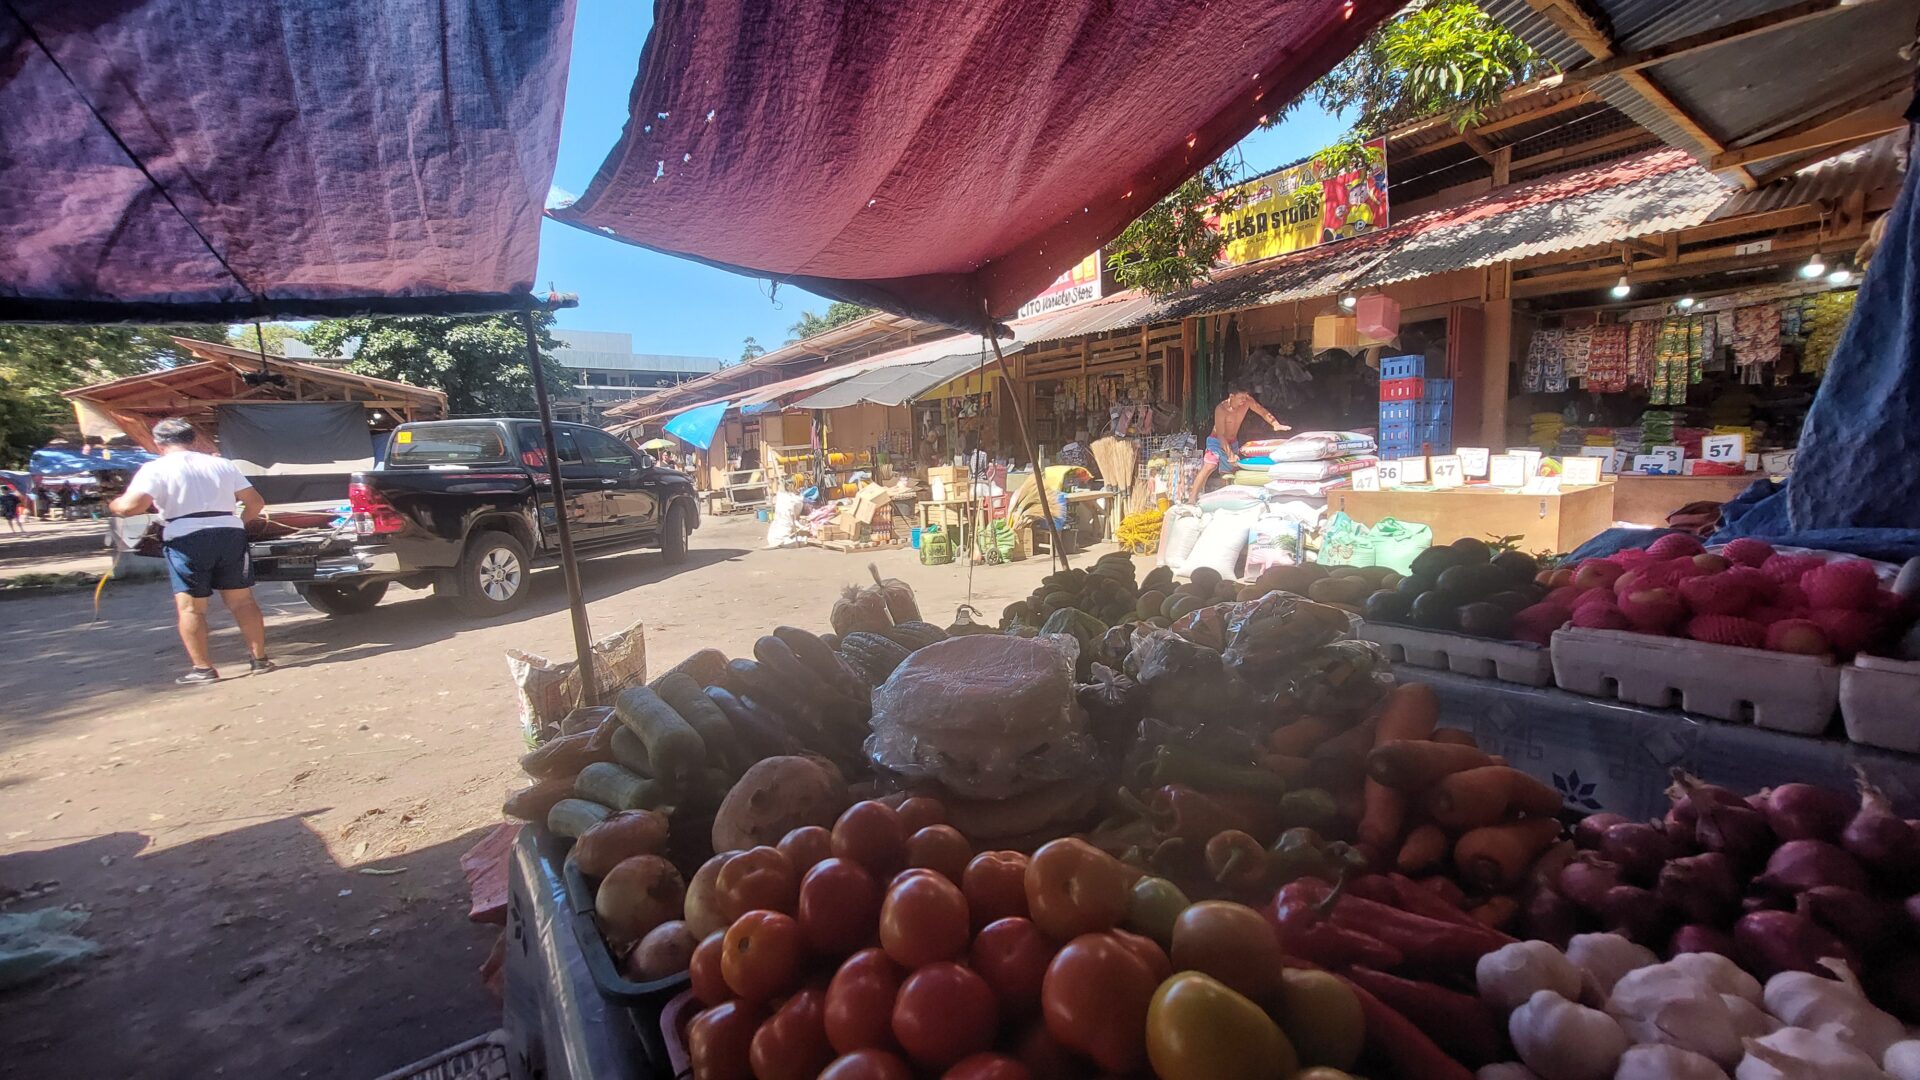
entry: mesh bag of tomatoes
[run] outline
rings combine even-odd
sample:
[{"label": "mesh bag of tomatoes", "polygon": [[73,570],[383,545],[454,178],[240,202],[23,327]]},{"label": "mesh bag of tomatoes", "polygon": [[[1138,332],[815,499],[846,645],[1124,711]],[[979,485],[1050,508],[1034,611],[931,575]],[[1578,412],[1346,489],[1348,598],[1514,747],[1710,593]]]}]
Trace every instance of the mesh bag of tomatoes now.
[{"label": "mesh bag of tomatoes", "polygon": [[1029,856],[1009,851],[974,852],[934,800],[913,797],[896,808],[874,801],[855,804],[829,829],[799,828],[775,846],[719,855],[699,874],[714,886],[688,905],[708,931],[691,958],[692,991],[702,1006],[683,1033],[695,1080],[904,1080],[1017,1080],[1154,1074],[1164,1080],[1337,1080],[1361,1053],[1360,1007],[1332,975],[1285,969],[1274,930],[1258,912],[1218,901],[1189,905],[1168,882],[1147,877],[1080,839],[1054,840]]}]

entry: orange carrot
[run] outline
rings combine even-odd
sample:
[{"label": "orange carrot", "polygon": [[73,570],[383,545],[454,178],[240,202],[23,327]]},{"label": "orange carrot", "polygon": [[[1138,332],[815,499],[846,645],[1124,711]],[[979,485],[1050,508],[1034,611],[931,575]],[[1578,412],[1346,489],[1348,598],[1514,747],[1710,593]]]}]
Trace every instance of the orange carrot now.
[{"label": "orange carrot", "polygon": [[1433,736],[1438,722],[1439,704],[1437,696],[1429,685],[1418,683],[1397,685],[1388,695],[1379,712],[1374,745],[1379,746],[1397,740],[1409,739],[1426,740]]},{"label": "orange carrot", "polygon": [[1261,767],[1290,782],[1298,782],[1304,780],[1312,769],[1312,762],[1304,757],[1287,756],[1275,753],[1263,753],[1257,756]]},{"label": "orange carrot", "polygon": [[1291,757],[1302,757],[1337,732],[1338,728],[1324,717],[1306,716],[1274,730],[1268,738],[1266,746],[1268,751],[1274,754]]},{"label": "orange carrot", "polygon": [[1511,896],[1499,895],[1491,898],[1468,913],[1478,922],[1493,929],[1504,931],[1518,914],[1520,907],[1518,900]]},{"label": "orange carrot", "polygon": [[1490,764],[1489,757],[1474,747],[1425,740],[1402,740],[1378,746],[1369,753],[1368,770],[1371,779],[1402,791],[1417,791],[1427,787],[1446,775]]},{"label": "orange carrot", "polygon": [[1396,860],[1396,868],[1400,873],[1409,875],[1423,874],[1435,868],[1447,857],[1448,839],[1443,830],[1431,823],[1423,823],[1410,831],[1399,850]]},{"label": "orange carrot", "polygon": [[1550,817],[1561,810],[1562,798],[1553,789],[1524,773],[1505,765],[1488,765],[1450,774],[1434,784],[1426,799],[1426,811],[1434,822],[1451,831],[1458,832],[1495,824],[1515,814]]},{"label": "orange carrot", "polygon": [[1473,829],[1460,837],[1454,847],[1454,859],[1457,873],[1468,882],[1493,891],[1511,889],[1524,880],[1531,865],[1560,835],[1560,822],[1553,817],[1538,817]]},{"label": "orange carrot", "polygon": [[1477,742],[1472,733],[1462,728],[1437,728],[1432,737],[1432,741],[1457,745],[1477,747]]},{"label": "orange carrot", "polygon": [[1370,779],[1364,783],[1364,809],[1356,828],[1356,837],[1359,843],[1370,851],[1376,864],[1392,859],[1399,848],[1401,834],[1407,810],[1405,796],[1400,792]]}]

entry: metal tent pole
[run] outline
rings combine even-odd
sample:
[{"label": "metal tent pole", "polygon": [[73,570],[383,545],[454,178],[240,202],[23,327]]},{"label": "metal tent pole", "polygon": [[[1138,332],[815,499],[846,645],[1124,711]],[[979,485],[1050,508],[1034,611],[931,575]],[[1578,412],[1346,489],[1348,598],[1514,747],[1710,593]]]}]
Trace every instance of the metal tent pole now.
[{"label": "metal tent pole", "polygon": [[[522,314],[551,491],[560,550],[562,568],[568,595],[572,628],[581,680],[581,705],[593,705],[599,702],[599,689],[593,662],[592,637],[583,596],[573,542],[542,355],[538,343],[533,310],[526,310]],[[548,306],[571,306],[556,294],[549,294]]]}]

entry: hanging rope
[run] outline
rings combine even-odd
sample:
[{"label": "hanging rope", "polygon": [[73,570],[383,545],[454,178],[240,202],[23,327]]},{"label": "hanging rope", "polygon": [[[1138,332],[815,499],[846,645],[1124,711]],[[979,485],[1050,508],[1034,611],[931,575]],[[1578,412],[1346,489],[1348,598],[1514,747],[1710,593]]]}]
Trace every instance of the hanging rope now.
[{"label": "hanging rope", "polygon": [[[1052,508],[1047,492],[1044,473],[1029,429],[1002,352],[996,336],[990,332],[986,336],[992,348],[1000,376],[1008,389],[1008,394],[1025,449],[1031,463],[1042,515],[1052,533],[1051,554],[1053,563],[1063,570],[1070,568],[1063,546],[1059,526],[1052,512]],[[986,324],[991,328],[993,321],[983,301],[983,314],[987,315]]]}]

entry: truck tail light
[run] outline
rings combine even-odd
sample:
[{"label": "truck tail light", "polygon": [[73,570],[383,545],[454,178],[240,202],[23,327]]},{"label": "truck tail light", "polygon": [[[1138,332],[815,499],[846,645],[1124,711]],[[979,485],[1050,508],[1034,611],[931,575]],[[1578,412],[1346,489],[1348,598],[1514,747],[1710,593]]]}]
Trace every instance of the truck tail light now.
[{"label": "truck tail light", "polygon": [[382,496],[359,481],[349,484],[349,505],[356,534],[362,536],[385,534],[401,531],[404,527],[404,519],[394,507]]}]

